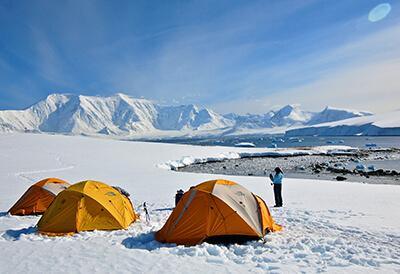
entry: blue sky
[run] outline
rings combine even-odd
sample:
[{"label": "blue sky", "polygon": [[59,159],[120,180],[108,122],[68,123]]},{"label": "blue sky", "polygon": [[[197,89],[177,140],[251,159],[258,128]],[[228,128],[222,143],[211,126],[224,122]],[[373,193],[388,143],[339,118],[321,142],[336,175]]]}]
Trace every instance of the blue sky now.
[{"label": "blue sky", "polygon": [[[223,113],[232,112],[244,113],[248,112],[261,113],[288,103],[300,103],[305,109],[318,110],[327,105],[384,112],[399,108],[400,95],[400,1],[347,0],[205,1],[89,1],[23,1],[1,0],[0,8],[0,109],[22,109],[53,93],[72,93],[90,95],[109,95],[119,92],[168,104],[180,104],[193,103],[209,107]],[[368,20],[369,11],[380,3],[389,3],[392,11],[383,19],[374,23]]]}]

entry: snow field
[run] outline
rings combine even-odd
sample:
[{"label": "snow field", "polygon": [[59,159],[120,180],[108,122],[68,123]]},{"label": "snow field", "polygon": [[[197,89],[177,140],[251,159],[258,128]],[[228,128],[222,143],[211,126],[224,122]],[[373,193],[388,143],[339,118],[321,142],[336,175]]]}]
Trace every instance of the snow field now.
[{"label": "snow field", "polygon": [[[250,149],[219,147],[203,147],[118,141],[75,137],[22,134],[0,135],[0,230],[0,273],[85,273],[89,272],[108,273],[159,273],[163,272],[240,273],[317,273],[322,272],[341,273],[400,273],[400,221],[398,215],[400,187],[393,186],[292,179],[285,180],[283,191],[285,207],[280,209],[269,208],[276,222],[284,226],[283,232],[268,234],[265,242],[255,241],[245,245],[211,245],[206,243],[190,247],[161,244],[154,240],[154,232],[161,228],[171,212],[176,190],[180,188],[184,189],[204,181],[221,177],[216,175],[179,173],[159,168],[159,165],[172,160],[217,158],[232,153],[261,153],[262,149]],[[57,176],[72,183],[87,179],[99,180],[112,185],[118,185],[130,192],[136,209],[143,220],[130,225],[129,230],[84,232],[67,237],[49,237],[37,234],[35,226],[40,217],[34,216],[19,217],[6,215],[6,211],[19,198],[29,185],[43,177]],[[269,207],[273,205],[272,191],[265,178],[229,176],[222,177],[238,182],[265,199]],[[151,220],[149,224],[144,223],[143,201],[147,202]]]},{"label": "snow field", "polygon": [[[148,260],[154,256],[159,259],[164,258],[176,261],[176,266],[171,265],[172,269],[176,271],[182,262],[189,263],[193,259],[209,267],[213,271],[217,269],[213,267],[229,265],[234,268],[256,273],[261,273],[266,270],[279,272],[283,271],[306,272],[345,271],[354,270],[379,272],[383,267],[387,272],[399,270],[400,250],[399,246],[400,236],[387,233],[372,233],[356,227],[338,225],[329,220],[338,218],[349,219],[357,213],[329,211],[319,212],[319,217],[314,219],[315,212],[294,210],[273,210],[272,213],[277,221],[285,221],[285,232],[266,235],[266,242],[258,241],[251,242],[246,245],[213,245],[205,243],[192,247],[176,246],[172,244],[162,244],[154,240],[154,231],[160,228],[171,211],[163,209],[155,209],[150,212],[152,220],[149,225],[141,221],[134,224],[127,230],[83,232],[69,237],[50,237],[39,235],[33,226],[39,217],[21,217],[3,216],[7,219],[20,219],[22,229],[10,229],[0,234],[0,246],[10,244],[14,245],[9,249],[13,251],[27,245],[40,249],[49,248],[57,254],[61,251],[74,254],[72,258],[77,261],[82,255],[88,265],[79,265],[71,269],[66,260],[58,262],[59,266],[67,267],[65,273],[70,271],[83,273],[87,271],[105,272],[103,270],[125,273],[132,269],[131,252],[140,257],[144,256]],[[142,273],[151,271],[150,265],[141,263],[134,270]],[[19,257],[14,264],[9,264],[10,268],[2,269],[11,272],[21,259]],[[34,259],[44,255],[40,253],[29,256]],[[110,269],[114,264],[122,264],[120,268]],[[43,259],[37,258],[37,262],[42,264]],[[117,250],[118,256],[113,255],[108,257]],[[51,259],[62,260],[53,255]],[[64,272],[57,267],[53,270]],[[125,262],[120,262],[117,257]],[[32,267],[28,265],[23,267]]]}]

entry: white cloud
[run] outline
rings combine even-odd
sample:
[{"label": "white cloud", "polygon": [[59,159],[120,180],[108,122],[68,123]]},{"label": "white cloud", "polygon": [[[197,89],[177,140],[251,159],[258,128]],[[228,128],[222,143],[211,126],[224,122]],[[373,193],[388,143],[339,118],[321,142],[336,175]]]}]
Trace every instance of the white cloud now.
[{"label": "white cloud", "polygon": [[[300,60],[295,60],[290,64],[270,69],[272,75],[284,80],[286,76],[289,82],[291,76],[298,77],[305,73],[296,74],[296,70],[311,71],[317,71],[317,77],[305,84],[296,85],[292,87],[275,90],[272,94],[265,95],[255,99],[254,96],[213,105],[216,110],[223,112],[230,112],[234,110],[241,113],[252,112],[266,112],[273,106],[299,102],[304,108],[312,110],[319,110],[327,105],[349,108],[355,108],[369,110],[376,112],[383,112],[398,109],[400,100],[400,83],[399,79],[400,65],[400,25],[396,25],[390,28],[370,35],[326,52],[306,56]],[[250,80],[254,80],[254,89],[259,88],[258,76],[249,80],[249,89],[253,88]],[[260,75],[266,74],[265,70]]]}]

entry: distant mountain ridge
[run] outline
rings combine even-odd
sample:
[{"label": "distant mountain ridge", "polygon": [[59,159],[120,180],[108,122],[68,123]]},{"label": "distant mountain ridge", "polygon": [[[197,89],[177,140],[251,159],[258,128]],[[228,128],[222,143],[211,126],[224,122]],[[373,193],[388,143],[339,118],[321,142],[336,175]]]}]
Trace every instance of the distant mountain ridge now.
[{"label": "distant mountain ridge", "polygon": [[320,112],[311,112],[302,110],[299,105],[287,105],[276,111],[270,111],[265,114],[253,114],[239,115],[232,113],[223,116],[224,117],[235,121],[234,127],[230,131],[240,130],[249,129],[249,130],[265,128],[282,128],[287,129],[295,127],[301,127],[334,121],[337,121],[349,118],[367,116],[372,115],[372,113],[364,111],[358,111],[327,107]]},{"label": "distant mountain ridge", "polygon": [[194,105],[167,106],[158,104],[144,99],[136,99],[120,93],[115,95],[107,97],[66,94],[51,94],[41,101],[24,110],[8,110],[0,111],[0,132],[18,131],[23,132],[46,132],[53,133],[99,135],[122,136],[178,136],[202,134],[206,133],[217,135],[227,133],[242,132],[248,130],[300,127],[320,123],[336,121],[344,119],[371,115],[371,113],[345,110],[328,107],[322,111],[317,113],[301,110],[299,105],[288,105],[276,111],[270,111],[265,114],[251,114],[243,115],[233,114],[221,115],[206,108],[200,108]]},{"label": "distant mountain ridge", "polygon": [[307,125],[314,125],[324,123],[337,121],[356,117],[368,116],[373,115],[373,113],[364,111],[360,111],[341,109],[336,108],[328,106],[325,109],[319,113],[315,114],[312,118],[308,120]]},{"label": "distant mountain ridge", "polygon": [[193,105],[177,106],[162,106],[143,99],[135,99],[123,94],[118,94],[108,97],[88,96],[64,94],[51,94],[44,100],[24,110],[14,110],[0,111],[0,131],[28,131],[83,134],[131,135],[135,135],[160,131],[211,130],[231,126],[231,121],[207,109],[200,109]]},{"label": "distant mountain ridge", "polygon": [[285,132],[285,136],[400,136],[400,110],[380,114],[361,116],[335,121],[317,124],[294,129],[290,129]]}]

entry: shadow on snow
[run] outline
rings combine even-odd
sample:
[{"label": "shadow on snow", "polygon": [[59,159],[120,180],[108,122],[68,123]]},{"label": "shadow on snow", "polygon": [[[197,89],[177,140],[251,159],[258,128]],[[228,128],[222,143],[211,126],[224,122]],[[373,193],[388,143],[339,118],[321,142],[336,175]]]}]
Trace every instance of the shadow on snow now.
[{"label": "shadow on snow", "polygon": [[[161,248],[170,248],[177,247],[177,245],[173,243],[162,243],[158,242],[155,238],[155,232],[149,232],[147,233],[143,233],[136,236],[130,237],[125,239],[121,242],[126,248],[131,249],[139,249],[151,251]],[[229,248],[232,246],[240,246],[245,247],[251,245],[255,245],[265,246],[265,240],[251,240],[246,238],[244,241],[235,242],[226,242],[224,241],[220,242],[206,241],[205,243],[209,245]]]},{"label": "shadow on snow", "polygon": [[22,235],[25,235],[34,234],[37,232],[37,228],[35,226],[31,226],[31,227],[19,229],[14,230],[12,229],[6,230],[2,235],[4,239],[15,241],[15,240],[19,240]]},{"label": "shadow on snow", "polygon": [[159,242],[155,239],[155,232],[150,232],[148,233],[143,233],[138,235],[134,237],[130,237],[123,240],[122,243],[126,248],[133,249],[141,249],[150,251],[161,248],[162,247],[176,247],[176,244],[163,244]]}]

